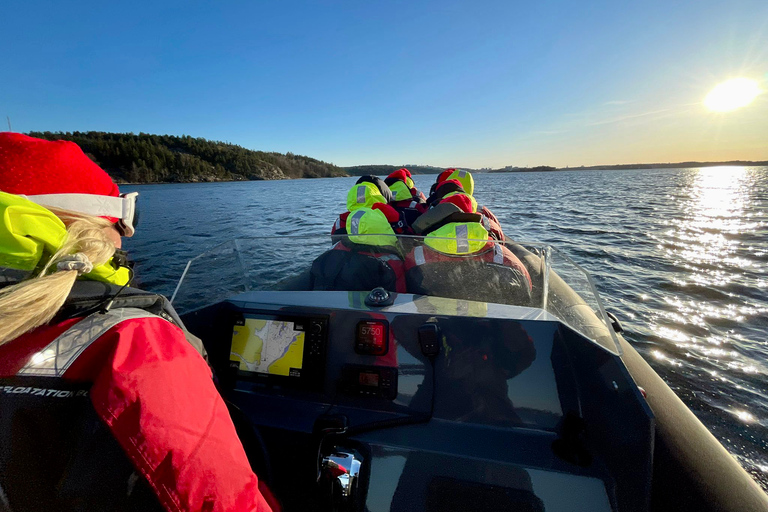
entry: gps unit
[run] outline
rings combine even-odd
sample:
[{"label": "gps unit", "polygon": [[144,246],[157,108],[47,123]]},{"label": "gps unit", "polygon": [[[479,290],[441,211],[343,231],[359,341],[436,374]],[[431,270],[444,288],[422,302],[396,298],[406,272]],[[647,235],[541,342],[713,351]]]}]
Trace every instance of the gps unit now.
[{"label": "gps unit", "polygon": [[321,390],[326,349],[328,318],[321,316],[276,315],[272,313],[249,312],[236,314],[233,323],[229,362],[230,369],[235,373],[237,379],[248,379],[270,384],[299,388]]}]

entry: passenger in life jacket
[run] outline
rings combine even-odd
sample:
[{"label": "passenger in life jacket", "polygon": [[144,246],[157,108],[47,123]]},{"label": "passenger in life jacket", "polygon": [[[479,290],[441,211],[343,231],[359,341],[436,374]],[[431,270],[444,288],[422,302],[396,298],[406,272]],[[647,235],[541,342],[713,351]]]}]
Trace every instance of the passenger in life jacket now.
[{"label": "passenger in life jacket", "polygon": [[474,180],[470,172],[465,170],[461,170],[453,168],[449,168],[439,174],[435,182],[430,189],[430,196],[432,196],[440,183],[450,180],[457,180],[465,193],[471,196],[474,194]]},{"label": "passenger in life jacket", "polygon": [[[467,173],[462,177],[469,187],[474,191],[474,182],[470,174],[466,171],[455,171],[457,178],[453,178],[437,182],[433,187],[432,192],[427,201],[428,206],[432,207],[444,200],[456,195],[465,195],[469,197],[471,204],[472,212],[481,213],[483,225],[494,239],[501,241],[505,241],[505,236],[496,216],[485,206],[479,207],[474,197],[465,190],[462,182],[458,179],[459,173]],[[439,179],[447,172],[447,170],[437,178]]]},{"label": "passenger in life jacket", "polygon": [[[390,220],[382,210],[363,206],[355,208],[345,219],[345,224],[337,231],[335,236],[338,240],[331,250],[325,252],[314,261],[310,273],[310,290],[323,290],[368,291],[380,286],[390,291],[405,292],[404,265],[397,237],[390,224]],[[345,233],[339,236],[341,229]]]},{"label": "passenger in life jacket", "polygon": [[393,172],[384,180],[392,192],[393,196],[390,204],[397,207],[409,207],[414,208],[426,202],[426,196],[416,188],[409,170],[405,167]]},{"label": "passenger in life jacket", "polygon": [[410,173],[405,167],[392,173],[385,179],[385,183],[390,187],[393,197],[390,203],[402,216],[407,226],[411,226],[419,216],[428,209],[426,202],[426,196],[416,188]]},{"label": "passenger in life jacket", "polygon": [[351,213],[361,208],[367,208],[381,211],[387,219],[393,231],[398,234],[410,234],[409,229],[401,214],[389,204],[393,196],[388,186],[379,178],[375,176],[362,176],[349,191],[347,195],[347,212],[340,215],[334,223],[331,231],[331,235],[343,235],[347,233],[346,228],[347,219]]},{"label": "passenger in life jacket", "polygon": [[465,194],[454,194],[445,198],[418,219],[414,226],[416,233],[424,235],[424,244],[413,248],[406,257],[405,263],[407,290],[413,293],[462,299],[528,305],[531,297],[532,285],[529,273],[521,261],[502,243],[495,243],[482,223],[484,217],[474,212],[471,197]]},{"label": "passenger in life jacket", "polygon": [[122,236],[133,236],[137,220],[136,193],[120,194],[116,184],[71,141],[47,141],[13,133],[0,133],[0,376],[0,510],[110,511],[115,510],[217,511],[268,510],[280,506],[253,472],[225,404],[214,386],[200,341],[185,331],[177,315],[163,297],[127,288],[132,274],[118,255]]}]

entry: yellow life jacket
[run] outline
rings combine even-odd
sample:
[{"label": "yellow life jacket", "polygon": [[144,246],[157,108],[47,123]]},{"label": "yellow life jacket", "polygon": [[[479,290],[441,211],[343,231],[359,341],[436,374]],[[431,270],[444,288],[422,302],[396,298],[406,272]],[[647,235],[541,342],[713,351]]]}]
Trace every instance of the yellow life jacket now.
[{"label": "yellow life jacket", "polygon": [[366,207],[360,207],[348,215],[346,222],[346,228],[349,240],[353,243],[386,247],[397,247],[397,238],[388,220],[383,212]]},{"label": "yellow life jacket", "polygon": [[[67,237],[66,228],[63,222],[49,210],[21,196],[0,192],[0,266],[26,271],[31,271],[36,269],[44,257],[50,257],[63,245]],[[119,285],[127,284],[130,276],[129,268],[115,266],[112,259],[96,267],[89,273],[81,277]]]},{"label": "yellow life jacket", "polygon": [[453,255],[463,255],[476,253],[484,249],[488,244],[488,232],[480,223],[474,222],[453,222],[445,225],[429,233],[424,239],[425,245],[441,253]]},{"label": "yellow life jacket", "polygon": [[365,182],[353,186],[349,191],[347,195],[347,207],[348,211],[352,212],[361,208],[369,208],[378,203],[387,203],[386,199],[375,185],[371,183]]},{"label": "yellow life jacket", "polygon": [[[402,181],[396,181],[389,187],[392,192],[393,196],[393,201],[399,201],[408,200],[413,197],[412,192],[408,185]],[[408,177],[408,181],[413,182]]]},{"label": "yellow life jacket", "polygon": [[461,183],[462,187],[467,194],[471,196],[474,190],[474,180],[470,172],[463,170],[459,170],[457,169],[448,176],[446,180],[456,179]]}]

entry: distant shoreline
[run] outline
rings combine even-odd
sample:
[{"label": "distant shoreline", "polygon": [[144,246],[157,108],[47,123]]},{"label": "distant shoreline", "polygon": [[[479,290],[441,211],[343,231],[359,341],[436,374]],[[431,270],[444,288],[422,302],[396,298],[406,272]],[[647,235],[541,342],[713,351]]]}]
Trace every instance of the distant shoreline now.
[{"label": "distant shoreline", "polygon": [[[416,164],[392,165],[372,164],[342,167],[302,155],[250,150],[233,144],[185,136],[99,132],[30,132],[29,135],[50,140],[69,140],[77,143],[90,158],[108,172],[115,181],[122,184],[155,184],[273,180],[372,175],[386,176],[404,166],[413,174],[437,174],[443,171],[443,167]],[[768,161],[689,162],[672,163],[626,164],[584,166],[558,168],[551,166],[519,167],[510,165],[499,169],[485,168],[476,169],[460,167],[474,173],[525,172],[545,172],[575,170],[617,170],[729,166],[768,166]]]},{"label": "distant shoreline", "polygon": [[611,170],[634,169],[654,169],[677,168],[712,167],[727,166],[768,166],[768,161],[725,161],[723,162],[691,162],[669,163],[636,164],[601,165],[591,166],[571,167],[561,168],[557,170]]},{"label": "distant shoreline", "polygon": [[[741,161],[731,162],[694,162],[663,164],[623,164],[608,166],[592,166],[556,168],[543,166],[531,168],[496,169],[492,170],[461,168],[479,174],[519,173],[548,172],[602,170],[641,170],[664,169],[687,169],[701,167],[721,167],[732,166],[755,167],[768,166],[768,161],[761,162]],[[120,186],[188,184],[207,183],[224,183],[258,181],[270,181],[304,179],[341,178],[350,177],[358,177],[358,175],[348,174],[344,175],[330,176],[318,178],[312,177],[286,178],[263,180],[226,179],[212,180],[152,182],[117,182]],[[427,175],[427,173],[413,173],[417,175]],[[440,174],[437,170],[431,174]]]},{"label": "distant shoreline", "polygon": [[580,170],[640,170],[709,167],[741,166],[745,167],[760,166],[768,166],[768,161],[727,161],[725,162],[691,162],[669,163],[633,164],[599,165],[592,166],[564,167],[559,168],[543,166],[519,168],[511,167],[500,169],[495,169],[478,172],[499,173],[530,172],[550,172]]}]

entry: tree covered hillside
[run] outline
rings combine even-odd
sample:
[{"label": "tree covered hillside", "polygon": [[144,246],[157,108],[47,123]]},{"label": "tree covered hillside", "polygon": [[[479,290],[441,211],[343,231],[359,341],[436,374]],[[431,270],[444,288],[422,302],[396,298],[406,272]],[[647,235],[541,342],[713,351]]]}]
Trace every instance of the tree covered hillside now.
[{"label": "tree covered hillside", "polygon": [[305,156],[248,150],[237,145],[186,136],[153,135],[141,133],[137,135],[100,132],[29,132],[30,136],[51,140],[69,140],[78,144],[84,152],[118,181],[136,183],[217,181],[328,177],[346,175],[340,167]]}]

